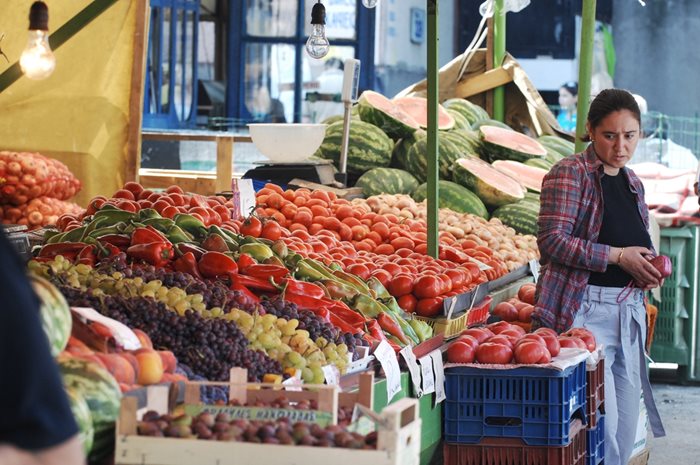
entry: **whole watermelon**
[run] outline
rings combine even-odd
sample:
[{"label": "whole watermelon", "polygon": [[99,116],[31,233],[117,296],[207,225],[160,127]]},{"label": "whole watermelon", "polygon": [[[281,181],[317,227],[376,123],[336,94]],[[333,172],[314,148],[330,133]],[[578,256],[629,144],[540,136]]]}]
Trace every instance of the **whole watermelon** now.
[{"label": "whole watermelon", "polygon": [[[353,120],[350,125],[350,132],[347,157],[347,172],[353,174],[361,174],[375,167],[389,167],[394,143],[382,130],[371,124],[361,121]],[[325,138],[315,155],[325,159],[333,160],[337,167],[339,162],[343,135],[343,122],[339,121],[329,125],[326,129]]]},{"label": "whole watermelon", "polygon": [[88,455],[92,447],[94,436],[94,429],[91,411],[86,400],[77,388],[73,386],[66,386],[65,390],[70,403],[72,412],[79,429],[79,436],[82,443],[85,454]]},{"label": "whole watermelon", "polygon": [[35,292],[40,300],[40,310],[43,329],[47,336],[49,341],[51,352],[54,357],[64,350],[66,346],[71,333],[72,325],[72,320],[70,308],[64,296],[60,293],[56,287],[47,280],[39,276],[31,275],[30,281]]},{"label": "whole watermelon", "polygon": [[91,410],[94,429],[115,422],[119,413],[121,393],[118,383],[106,369],[94,362],[77,358],[67,355],[61,354],[57,358],[64,385],[68,388],[73,388],[83,396]]},{"label": "whole watermelon", "polygon": [[393,168],[373,168],[362,175],[357,181],[355,186],[363,188],[363,194],[367,197],[384,193],[389,194],[410,194],[417,188],[419,183],[415,177],[406,171]]},{"label": "whole watermelon", "polygon": [[[438,182],[439,194],[439,208],[447,208],[456,212],[463,213],[470,213],[488,219],[488,212],[484,204],[477,195],[465,187],[450,181],[441,180]],[[415,201],[421,202],[427,198],[427,183],[423,183],[413,192],[412,196]]]}]

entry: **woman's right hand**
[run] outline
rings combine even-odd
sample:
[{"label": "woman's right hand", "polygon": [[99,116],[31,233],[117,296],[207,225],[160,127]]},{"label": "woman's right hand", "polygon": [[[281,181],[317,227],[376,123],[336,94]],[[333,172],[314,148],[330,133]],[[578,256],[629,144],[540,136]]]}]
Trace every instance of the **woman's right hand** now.
[{"label": "woman's right hand", "polygon": [[652,251],[643,247],[633,246],[631,247],[625,247],[618,264],[622,269],[631,275],[638,286],[646,290],[658,287],[662,284],[662,274],[649,262],[654,256]]}]

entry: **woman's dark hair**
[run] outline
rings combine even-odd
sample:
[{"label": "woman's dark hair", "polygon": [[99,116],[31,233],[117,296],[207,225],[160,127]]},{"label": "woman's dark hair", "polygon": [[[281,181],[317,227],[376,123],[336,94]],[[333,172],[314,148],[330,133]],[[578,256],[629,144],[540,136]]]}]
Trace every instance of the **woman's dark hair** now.
[{"label": "woman's dark hair", "polygon": [[[588,113],[587,121],[593,131],[601,122],[605,118],[612,113],[619,111],[626,110],[630,111],[641,126],[641,113],[638,105],[633,95],[626,90],[613,88],[607,89],[600,92],[591,103]],[[586,133],[580,137],[585,142],[590,142],[590,135]]]},{"label": "woman's dark hair", "polygon": [[561,85],[561,88],[566,89],[572,96],[576,97],[578,93],[578,85],[576,81],[569,81]]}]

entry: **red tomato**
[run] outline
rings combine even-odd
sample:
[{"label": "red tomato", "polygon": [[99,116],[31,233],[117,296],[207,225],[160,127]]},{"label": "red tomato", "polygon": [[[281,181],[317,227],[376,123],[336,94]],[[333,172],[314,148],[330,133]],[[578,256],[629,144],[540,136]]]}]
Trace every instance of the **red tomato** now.
[{"label": "red tomato", "polygon": [[491,343],[495,343],[500,344],[513,348],[515,344],[515,342],[512,338],[507,335],[502,334],[498,334],[488,338],[485,342]]},{"label": "red tomato", "polygon": [[405,311],[409,313],[415,312],[418,300],[416,298],[413,294],[408,294],[398,298],[397,302],[399,306]]},{"label": "red tomato", "polygon": [[493,323],[488,325],[487,327],[495,334],[497,334],[508,329],[510,329],[511,326],[508,322],[504,321],[498,321],[500,322]]},{"label": "red tomato", "polygon": [[254,216],[251,216],[245,220],[241,226],[240,230],[241,234],[256,237],[260,237],[262,230],[262,225],[261,220]]},{"label": "red tomato", "polygon": [[522,301],[531,305],[535,305],[535,297],[536,285],[531,283],[523,285],[518,292],[518,298]]},{"label": "red tomato", "polygon": [[134,193],[129,190],[123,189],[119,189],[113,196],[113,198],[118,198],[130,200],[135,200],[135,196]]},{"label": "red tomato", "polygon": [[438,315],[441,313],[443,306],[443,297],[436,297],[434,298],[426,298],[418,300],[416,307],[415,313],[421,316],[428,317],[433,317]]},{"label": "red tomato", "polygon": [[138,199],[140,194],[144,189],[144,187],[140,184],[136,182],[126,182],[123,187],[123,189],[130,191],[134,195],[135,199]]},{"label": "red tomato", "polygon": [[546,345],[544,338],[539,335],[532,333],[531,333],[523,335],[517,342],[516,345],[520,344],[521,343],[529,341],[533,341],[543,345],[543,346],[547,346]]},{"label": "red tomato", "polygon": [[447,350],[447,360],[452,363],[471,363],[474,361],[476,352],[475,348],[471,345],[465,342],[457,340],[450,344]]},{"label": "red tomato", "polygon": [[558,338],[558,336],[555,331],[549,328],[538,328],[533,334],[540,336],[543,340],[551,356],[554,357],[558,355],[560,351],[560,344]]},{"label": "red tomato", "polygon": [[481,342],[474,337],[470,335],[461,335],[455,340],[457,341],[461,341],[466,343],[472,346],[476,350],[480,343]]},{"label": "red tomato", "polygon": [[530,323],[531,321],[531,316],[535,308],[533,305],[527,304],[520,309],[519,308],[518,315],[518,320],[525,323]]},{"label": "red tomato", "polygon": [[174,185],[172,185],[168,187],[165,192],[169,194],[173,193],[182,194],[180,195],[184,194],[184,193],[183,189],[180,186]]},{"label": "red tomato", "polygon": [[549,351],[547,350],[545,350],[544,356],[536,363],[541,364],[547,364],[551,362],[553,357]]},{"label": "red tomato", "polygon": [[395,297],[400,297],[409,294],[413,291],[414,281],[414,277],[407,274],[399,274],[394,276],[389,285],[388,289],[391,294]]},{"label": "red tomato", "polygon": [[355,275],[359,277],[366,282],[370,277],[370,272],[367,266],[360,263],[356,263],[349,266],[346,270],[347,272]]},{"label": "red tomato", "polygon": [[466,335],[474,337],[479,343],[483,342],[490,337],[491,337],[495,334],[488,329],[484,327],[478,328],[470,328],[463,330],[460,334],[461,337]]},{"label": "red tomato", "polygon": [[524,341],[516,346],[514,352],[516,362],[520,364],[537,364],[548,352],[544,345],[535,341]]},{"label": "red tomato", "polygon": [[478,346],[476,353],[476,359],[479,363],[492,364],[507,364],[511,362],[513,355],[512,349],[506,345],[489,342],[485,342]]},{"label": "red tomato", "polygon": [[179,210],[174,206],[169,205],[162,210],[161,214],[163,217],[170,218],[172,219],[175,215],[179,213]]},{"label": "red tomato", "polygon": [[516,321],[518,318],[518,311],[515,306],[510,303],[506,302],[501,302],[495,306],[491,313],[499,318],[504,321]]},{"label": "red tomato", "polygon": [[388,272],[387,271],[380,268],[374,271],[371,276],[377,278],[385,288],[389,285],[392,278],[392,275]]},{"label": "red tomato", "polygon": [[589,352],[594,352],[596,348],[596,340],[594,335],[589,330],[585,328],[577,327],[578,328],[573,328],[563,334],[566,336],[573,336],[577,337],[583,341],[586,345]]},{"label": "red tomato", "polygon": [[280,239],[282,234],[280,225],[275,221],[266,221],[262,227],[260,237],[274,241]]},{"label": "red tomato", "polygon": [[436,275],[425,275],[418,278],[414,283],[414,288],[413,292],[419,299],[430,298],[434,298],[440,295],[443,288],[443,283]]},{"label": "red tomato", "polygon": [[587,349],[586,345],[579,337],[573,336],[559,336],[558,339],[561,348],[574,348]]}]

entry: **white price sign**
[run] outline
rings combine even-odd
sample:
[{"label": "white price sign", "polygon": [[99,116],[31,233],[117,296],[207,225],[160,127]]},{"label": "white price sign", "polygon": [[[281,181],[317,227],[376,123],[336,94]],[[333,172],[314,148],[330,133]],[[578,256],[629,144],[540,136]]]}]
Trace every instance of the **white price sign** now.
[{"label": "white price sign", "polygon": [[339,369],[333,364],[329,364],[321,367],[325,378],[326,384],[331,385],[339,385],[340,374]]},{"label": "white price sign", "polygon": [[421,370],[418,365],[417,360],[411,346],[405,346],[400,352],[407,364],[411,378],[416,398],[419,398],[423,395],[421,385]]},{"label": "white price sign", "polygon": [[432,365],[433,371],[435,375],[435,392],[436,394],[434,402],[434,406],[446,399],[445,391],[444,386],[444,369],[441,350],[437,349],[432,352],[429,355],[432,360]]},{"label": "white price sign", "polygon": [[433,371],[433,363],[432,358],[430,354],[418,359],[421,367],[422,387],[423,394],[429,394],[435,392],[435,377]]},{"label": "white price sign", "polygon": [[374,352],[374,355],[381,365],[386,377],[387,391],[387,396],[389,403],[397,393],[401,391],[400,376],[400,369],[396,355],[393,349],[386,341],[382,341],[377,347]]}]

